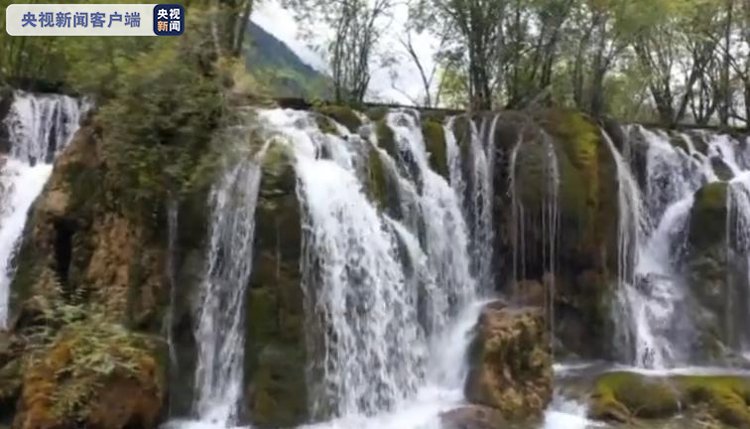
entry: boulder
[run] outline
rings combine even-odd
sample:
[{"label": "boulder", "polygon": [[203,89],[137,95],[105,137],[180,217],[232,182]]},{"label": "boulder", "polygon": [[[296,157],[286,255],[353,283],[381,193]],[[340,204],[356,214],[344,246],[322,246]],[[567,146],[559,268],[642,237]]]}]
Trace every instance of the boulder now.
[{"label": "boulder", "polygon": [[164,382],[164,369],[158,358],[158,349],[151,340],[129,332],[119,325],[112,325],[98,319],[80,321],[68,325],[59,332],[50,344],[27,356],[23,377],[23,385],[13,425],[14,429],[55,429],[84,427],[102,429],[155,428],[159,422],[165,395]]},{"label": "boulder", "polygon": [[443,429],[498,429],[507,427],[507,422],[502,413],[496,409],[488,407],[475,405],[468,405],[441,414],[440,417]]},{"label": "boulder", "polygon": [[519,308],[508,307],[499,301],[488,305],[483,309],[475,330],[475,337],[470,352],[470,369],[465,388],[466,398],[472,403],[493,408],[508,420],[521,420],[540,416],[552,398],[552,362],[548,335],[541,310],[533,307]]}]

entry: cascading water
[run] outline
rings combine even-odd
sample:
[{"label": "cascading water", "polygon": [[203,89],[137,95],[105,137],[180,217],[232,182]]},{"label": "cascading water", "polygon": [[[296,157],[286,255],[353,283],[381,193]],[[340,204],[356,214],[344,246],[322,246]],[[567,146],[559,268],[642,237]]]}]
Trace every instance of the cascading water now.
[{"label": "cascading water", "polygon": [[264,153],[264,148],[253,158],[246,154],[242,155],[243,159],[227,170],[210,194],[211,210],[210,237],[207,254],[207,266],[202,286],[202,300],[195,334],[198,352],[196,375],[196,397],[193,410],[198,420],[226,427],[236,424],[242,392],[242,367],[244,352],[244,312],[245,294],[252,269],[255,214],[261,176],[259,161]]},{"label": "cascading water", "polygon": [[[620,223],[618,236],[619,258],[619,283],[615,315],[618,332],[617,342],[627,357],[627,363],[648,368],[666,368],[689,363],[695,327],[688,308],[689,292],[680,272],[681,249],[685,245],[690,211],[693,206],[695,192],[708,182],[718,181],[722,175],[735,176],[729,182],[727,227],[728,252],[735,255],[741,270],[746,270],[744,220],[750,216],[750,205],[745,207],[746,161],[742,147],[738,142],[725,135],[697,133],[697,137],[705,144],[705,154],[698,150],[692,136],[648,130],[640,126],[626,127],[632,144],[642,144],[641,152],[645,154],[643,198],[628,164],[622,158],[610,139],[606,139],[617,163],[619,184]],[[743,283],[731,290],[747,290],[747,271],[739,276]],[[740,323],[735,320],[736,311],[727,311],[728,323]],[[726,171],[720,174],[715,168],[724,165]]]},{"label": "cascading water", "polygon": [[[628,252],[632,248],[634,254],[620,257],[621,268],[626,267],[627,275],[621,269],[621,282],[618,292],[621,314],[618,322],[622,337],[627,338],[626,349],[630,362],[638,366],[660,368],[684,361],[687,356],[689,322],[685,317],[685,298],[684,287],[675,269],[674,254],[684,236],[689,211],[692,206],[693,193],[707,180],[704,176],[700,161],[682,149],[671,146],[668,136],[647,130],[637,125],[627,130],[633,135],[640,137],[642,144],[646,145],[645,188],[643,201],[633,201],[632,197],[640,195],[638,189],[633,187],[633,178],[620,176],[620,204],[639,209],[623,213],[621,208],[620,240],[637,237],[630,247],[625,248],[621,240],[620,252]],[[618,161],[618,169],[628,167]],[[622,228],[630,228],[624,234]]]},{"label": "cascading water", "polygon": [[750,322],[750,171],[744,171],[730,181],[727,194],[727,246],[729,273],[729,283],[732,287],[728,294],[729,308],[734,311],[727,311],[727,322],[731,336],[730,341],[746,355],[750,349],[750,334],[746,328]]},{"label": "cascading water", "polygon": [[11,152],[6,156],[0,154],[0,200],[2,204],[0,211],[0,329],[7,326],[9,289],[14,270],[13,261],[26,221],[28,210],[42,190],[52,171],[52,163],[57,155],[69,141],[79,126],[79,120],[85,108],[77,99],[60,95],[42,95],[20,92],[16,92],[9,112],[3,124],[8,131]]},{"label": "cascading water", "polygon": [[[393,112],[388,115],[388,123],[393,131],[397,146],[402,154],[399,160],[412,160],[417,166],[419,173],[418,179],[421,183],[421,191],[419,195],[419,203],[426,232],[424,241],[425,251],[429,258],[429,264],[441,289],[445,294],[450,305],[454,310],[464,308],[476,298],[477,284],[470,271],[471,261],[468,253],[469,247],[468,231],[457,195],[445,179],[429,168],[428,156],[416,112]],[[436,325],[436,330],[443,327]]]},{"label": "cascading water", "polygon": [[[472,270],[482,291],[492,291],[494,287],[493,258],[493,243],[494,239],[493,218],[494,185],[493,176],[495,157],[494,143],[496,127],[499,115],[494,115],[490,118],[481,118],[479,129],[474,121],[469,121],[470,129],[470,138],[466,155],[467,159],[462,159],[462,153],[458,146],[454,132],[455,118],[450,118],[443,127],[446,138],[446,151],[450,182],[456,194],[461,197],[461,205],[469,227],[470,239],[469,248],[472,259]],[[468,166],[467,173],[468,177],[464,178],[464,165]]]},{"label": "cascading water", "polygon": [[[480,306],[477,300],[477,285],[470,272],[467,229],[456,192],[445,179],[430,169],[418,116],[412,111],[390,112],[386,120],[393,133],[395,152],[383,150],[374,135],[364,139],[337,126],[338,135],[321,133],[311,113],[284,110],[261,111],[260,118],[284,140],[294,154],[303,224],[303,288],[306,292],[306,312],[308,319],[308,350],[315,357],[309,375],[313,412],[320,418],[335,417],[323,427],[412,427],[435,420],[440,411],[461,402],[465,370],[464,355]],[[399,200],[396,219],[367,197],[365,175],[358,166],[367,165],[367,156],[378,156]]]}]

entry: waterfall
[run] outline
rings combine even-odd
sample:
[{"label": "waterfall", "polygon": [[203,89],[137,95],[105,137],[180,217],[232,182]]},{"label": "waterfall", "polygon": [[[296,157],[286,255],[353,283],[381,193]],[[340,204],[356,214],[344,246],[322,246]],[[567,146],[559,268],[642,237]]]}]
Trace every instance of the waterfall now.
[{"label": "waterfall", "polygon": [[[606,141],[615,159],[618,171],[620,216],[618,232],[618,284],[614,316],[617,333],[616,343],[626,357],[628,363],[638,366],[661,369],[689,363],[695,325],[689,306],[689,292],[679,270],[683,248],[686,242],[689,214],[694,202],[694,193],[706,183],[721,180],[729,175],[729,189],[727,195],[727,251],[730,258],[730,290],[727,294],[726,326],[730,332],[740,332],[737,327],[750,321],[738,317],[750,310],[750,291],[748,287],[747,235],[750,217],[750,201],[747,191],[747,160],[741,145],[729,136],[702,132],[694,134],[705,144],[705,154],[696,149],[695,137],[685,134],[654,131],[636,125],[625,127],[632,145],[642,145],[639,152],[644,154],[642,199],[633,172],[606,135]],[[737,342],[748,342],[743,338],[737,338]],[[734,345],[746,347],[746,343]]]},{"label": "waterfall", "polygon": [[[477,303],[477,283],[471,273],[469,233],[455,184],[430,169],[418,113],[407,110],[390,111],[385,120],[393,135],[393,142],[380,142],[368,123],[356,134],[337,126],[336,133],[323,133],[310,113],[287,110],[260,111],[259,117],[294,154],[298,196],[302,211],[303,248],[302,265],[305,298],[308,353],[312,360],[308,378],[313,416],[332,419],[323,427],[379,427],[394,416],[417,412],[419,419],[434,420],[441,408],[460,401],[465,370],[464,355],[480,307]],[[361,170],[370,155],[379,157],[389,185],[397,200],[398,211],[382,208],[368,197],[365,181],[368,172]],[[460,177],[453,166],[452,178]]]},{"label": "waterfall", "polygon": [[[457,195],[463,197],[462,205],[466,219],[470,221],[470,238],[469,248],[472,259],[472,267],[480,289],[485,292],[490,292],[494,289],[493,256],[494,252],[493,245],[494,240],[493,215],[494,188],[493,177],[495,157],[495,132],[499,115],[493,115],[490,120],[486,117],[482,118],[478,130],[475,121],[469,121],[471,134],[467,154],[467,160],[462,160],[453,132],[454,118],[448,119],[445,130],[448,160],[450,171],[450,180]],[[468,167],[467,178],[463,177],[463,166],[464,161]]]},{"label": "waterfall", "polygon": [[475,299],[477,290],[476,281],[470,272],[471,260],[469,254],[469,234],[458,197],[449,183],[441,176],[429,168],[428,158],[416,111],[390,112],[386,120],[394,133],[397,145],[402,155],[400,159],[413,160],[417,167],[422,186],[419,201],[422,213],[422,220],[426,228],[425,251],[429,258],[429,264],[438,284],[440,285],[453,309],[462,309]]},{"label": "waterfall", "polygon": [[613,315],[615,319],[616,339],[615,346],[633,362],[640,358],[638,355],[643,348],[650,350],[649,345],[653,344],[653,339],[648,330],[643,330],[634,314],[637,310],[637,296],[635,268],[638,262],[640,245],[644,234],[644,210],[640,190],[628,164],[615,146],[613,141],[606,132],[602,132],[603,138],[608,147],[616,165],[618,189],[618,228],[617,239],[618,269],[615,309]]},{"label": "waterfall", "polygon": [[255,216],[261,176],[260,161],[265,150],[261,150],[254,159],[244,154],[239,162],[226,170],[223,176],[211,191],[210,198],[211,209],[210,238],[206,257],[207,265],[202,286],[202,295],[197,327],[195,333],[197,346],[196,395],[194,411],[198,419],[227,427],[237,423],[239,403],[242,396],[242,373],[244,353],[245,295],[252,269]]},{"label": "waterfall", "polygon": [[[556,268],[559,224],[559,202],[560,174],[556,150],[553,139],[546,132],[541,131],[542,143],[528,142],[524,145],[520,139],[514,144],[509,157],[508,176],[511,201],[512,227],[512,261],[513,265],[514,297],[519,300],[523,294],[519,289],[519,282],[535,276],[527,265],[527,258],[534,253],[540,259],[538,279],[545,289],[544,302],[545,312],[551,339],[554,340],[554,309]],[[518,169],[519,156],[535,150],[540,157],[541,170],[539,183],[524,184],[520,179]],[[521,189],[525,186],[540,186],[540,201],[537,206],[527,207],[521,197]],[[533,249],[528,247],[527,235],[532,233],[540,234],[540,249]]]},{"label": "waterfall", "polygon": [[70,140],[78,127],[80,118],[86,108],[77,99],[60,95],[40,95],[16,91],[8,115],[0,126],[6,127],[9,136],[10,150],[8,155],[0,155],[0,328],[7,327],[9,288],[14,272],[13,260],[21,238],[29,209],[42,190],[52,171],[52,163],[57,155]]},{"label": "waterfall", "polygon": [[750,351],[750,335],[746,328],[750,322],[750,171],[744,171],[730,181],[727,196],[727,243],[729,284],[731,288],[727,300],[730,305],[726,312],[727,323],[733,344],[745,352]]}]

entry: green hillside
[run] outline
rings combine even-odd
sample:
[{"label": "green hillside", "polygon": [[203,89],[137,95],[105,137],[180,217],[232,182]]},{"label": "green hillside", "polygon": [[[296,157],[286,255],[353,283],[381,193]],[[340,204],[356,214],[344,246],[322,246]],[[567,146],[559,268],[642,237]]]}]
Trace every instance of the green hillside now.
[{"label": "green hillside", "polygon": [[261,84],[268,88],[271,95],[279,97],[329,98],[331,93],[331,83],[329,78],[302,61],[287,45],[273,36],[255,23],[250,22],[247,33],[248,40],[245,61],[246,67]]}]

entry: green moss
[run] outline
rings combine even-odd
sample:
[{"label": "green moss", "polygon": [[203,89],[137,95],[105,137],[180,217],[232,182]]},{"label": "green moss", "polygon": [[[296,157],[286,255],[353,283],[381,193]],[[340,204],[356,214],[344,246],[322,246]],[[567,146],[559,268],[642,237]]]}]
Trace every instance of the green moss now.
[{"label": "green moss", "polygon": [[726,212],[727,184],[722,182],[713,182],[704,186],[695,193],[695,201],[691,210],[690,221],[689,241],[690,245],[697,249],[703,249],[714,245],[723,244],[726,230]]},{"label": "green moss", "polygon": [[743,428],[750,427],[750,381],[747,377],[722,375],[698,376],[683,375],[669,376],[650,376],[626,372],[615,372],[602,375],[595,382],[594,392],[591,396],[591,416],[598,419],[611,419],[630,422],[635,418],[649,419],[670,417],[683,410],[700,410],[705,411],[720,422],[734,427]]},{"label": "green moss", "polygon": [[670,134],[669,137],[669,141],[672,146],[682,149],[684,152],[689,154],[690,152],[689,148],[683,136],[682,135]]},{"label": "green moss", "polygon": [[247,296],[247,335],[245,359],[245,382],[250,391],[248,404],[254,423],[264,427],[288,427],[303,423],[307,418],[307,393],[305,383],[306,356],[304,322],[304,297],[302,292],[300,268],[301,230],[300,208],[296,196],[296,178],[290,153],[285,145],[272,145],[266,154],[263,165],[263,178],[256,215],[256,258]]},{"label": "green moss", "polygon": [[626,416],[646,418],[657,418],[668,417],[675,414],[679,409],[679,393],[668,379],[647,377],[632,373],[622,372],[613,372],[601,376],[596,382],[593,398],[595,398],[595,410],[600,412],[604,410],[620,412],[627,410]]},{"label": "green moss", "polygon": [[398,159],[398,151],[395,139],[395,135],[385,119],[377,121],[375,129],[379,147],[383,148],[393,159]]},{"label": "green moss", "polygon": [[449,179],[448,163],[446,149],[446,142],[444,129],[442,124],[432,119],[427,119],[422,122],[422,130],[427,150],[430,154],[429,162],[432,169],[445,178]]},{"label": "green moss", "polygon": [[447,111],[441,110],[427,110],[421,112],[421,117],[423,121],[433,121],[437,123],[444,123],[449,114]]},{"label": "green moss", "polygon": [[362,125],[362,121],[358,115],[350,107],[344,106],[326,105],[328,106],[322,106],[317,109],[319,113],[329,117],[348,128],[354,134]]},{"label": "green moss", "polygon": [[299,364],[304,361],[304,356],[298,348],[292,346],[275,344],[267,346],[262,351],[259,358],[259,370],[254,377],[255,387],[253,394],[254,398],[252,410],[252,417],[254,423],[263,427],[294,427],[307,417],[307,399],[304,393],[306,389],[304,367]]},{"label": "green moss", "polygon": [[564,153],[577,171],[584,175],[587,185],[583,191],[590,205],[595,205],[598,186],[598,149],[601,143],[600,131],[596,125],[580,113],[566,110],[557,110],[549,112],[542,122],[546,131],[560,143]]},{"label": "green moss", "polygon": [[315,114],[315,118],[317,125],[321,132],[328,134],[338,134],[338,131],[333,122],[329,117],[322,114]]},{"label": "green moss", "polygon": [[472,130],[471,118],[467,115],[463,115],[456,117],[453,123],[453,132],[460,150],[462,160],[467,160],[471,144]]},{"label": "green moss", "polygon": [[374,107],[367,110],[365,114],[369,119],[375,122],[379,121],[384,120],[389,111],[387,107],[378,106],[380,107]]},{"label": "green moss", "polygon": [[382,160],[380,156],[380,152],[376,149],[372,148],[368,156],[367,183],[367,187],[368,193],[371,199],[376,202],[381,210],[385,208],[387,204],[388,192],[386,180],[386,174]]}]

